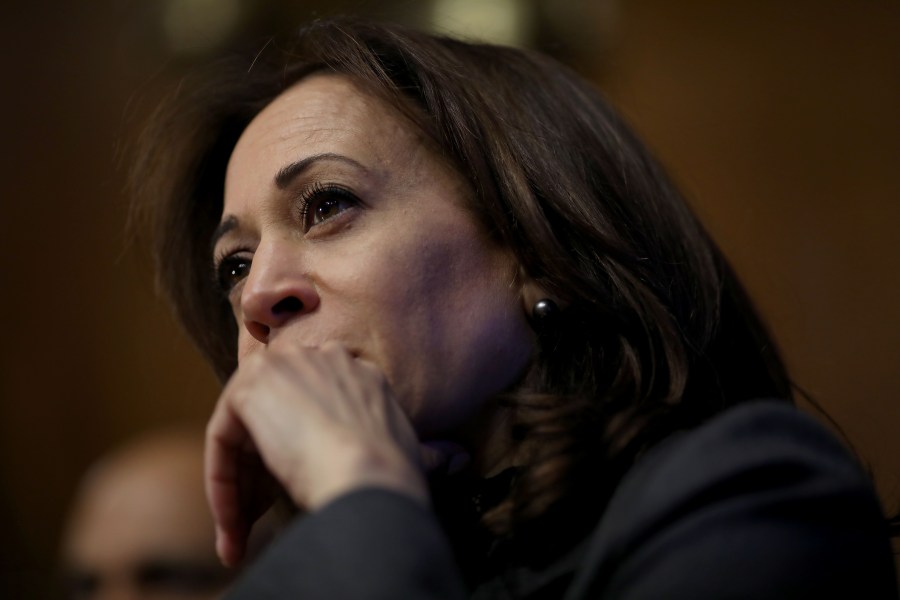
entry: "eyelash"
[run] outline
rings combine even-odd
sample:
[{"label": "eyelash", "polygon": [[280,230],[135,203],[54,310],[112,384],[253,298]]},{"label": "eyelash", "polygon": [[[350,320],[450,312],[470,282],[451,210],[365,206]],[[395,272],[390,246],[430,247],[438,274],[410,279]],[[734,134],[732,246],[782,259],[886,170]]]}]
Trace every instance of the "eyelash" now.
[{"label": "eyelash", "polygon": [[[327,217],[318,223],[309,223],[310,215],[315,216],[315,212],[327,199],[336,199],[349,203],[354,206],[359,205],[359,199],[350,191],[346,188],[337,184],[316,182],[309,186],[304,187],[299,197],[299,220],[303,229],[304,233],[308,231],[314,226],[329,220],[338,215]],[[345,211],[341,210],[338,214]]]},{"label": "eyelash", "polygon": [[215,260],[213,266],[212,280],[223,296],[227,298],[240,280],[244,278],[249,271],[252,260],[244,254],[242,250],[230,251],[224,256]]},{"label": "eyelash", "polygon": [[[359,204],[360,200],[349,190],[337,184],[316,182],[302,190],[298,199],[299,203],[298,218],[304,233],[308,232],[311,228],[326,222],[337,217],[346,210]],[[241,249],[225,251],[222,256],[215,258],[213,265],[213,279],[215,284],[226,298],[236,286],[248,273],[253,259],[245,255],[245,251]],[[321,207],[323,203],[330,199],[335,199],[352,205],[341,210],[337,214],[326,217],[317,223],[309,223],[311,213],[315,217],[314,211]]]}]

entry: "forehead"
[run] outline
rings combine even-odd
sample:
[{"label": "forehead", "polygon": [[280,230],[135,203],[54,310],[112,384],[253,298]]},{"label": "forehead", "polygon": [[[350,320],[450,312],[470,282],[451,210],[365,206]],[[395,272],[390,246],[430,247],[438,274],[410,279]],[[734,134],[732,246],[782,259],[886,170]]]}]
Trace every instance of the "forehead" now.
[{"label": "forehead", "polygon": [[333,74],[314,74],[302,80],[281,94],[261,111],[248,126],[236,145],[229,162],[226,178],[226,192],[240,192],[245,185],[252,185],[255,190],[264,179],[271,181],[272,175],[288,160],[293,160],[320,153],[336,153],[348,156],[364,164],[391,168],[405,163],[422,149],[423,139],[418,129],[396,109],[382,100],[364,92],[349,77]]}]

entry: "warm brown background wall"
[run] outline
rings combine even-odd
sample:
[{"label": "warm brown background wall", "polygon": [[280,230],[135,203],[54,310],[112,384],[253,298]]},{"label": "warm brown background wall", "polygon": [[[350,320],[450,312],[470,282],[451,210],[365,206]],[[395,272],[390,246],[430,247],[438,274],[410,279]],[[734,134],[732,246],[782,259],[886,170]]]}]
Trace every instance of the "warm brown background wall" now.
[{"label": "warm brown background wall", "polygon": [[[673,172],[751,290],[773,328],[795,376],[845,428],[862,455],[872,463],[885,501],[900,499],[900,235],[900,3],[893,0],[718,2],[651,0],[598,2],[584,31],[596,33],[597,47],[549,39],[551,47],[567,49],[580,70],[599,81]],[[122,235],[126,206],[117,151],[154,97],[172,83],[181,66],[145,31],[146,4],[134,1],[56,2],[35,0],[7,5],[0,20],[0,102],[2,121],[0,181],[0,597],[36,597],[44,593],[64,509],[80,472],[98,453],[139,430],[176,420],[202,420],[214,401],[217,386],[154,295],[149,268]],[[590,2],[544,2],[549,11],[588,6]]]}]

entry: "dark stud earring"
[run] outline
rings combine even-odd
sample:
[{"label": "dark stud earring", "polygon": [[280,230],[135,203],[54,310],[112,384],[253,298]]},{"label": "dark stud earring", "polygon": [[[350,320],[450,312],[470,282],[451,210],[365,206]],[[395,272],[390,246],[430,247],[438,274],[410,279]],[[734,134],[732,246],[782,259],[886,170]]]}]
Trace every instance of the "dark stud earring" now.
[{"label": "dark stud earring", "polygon": [[559,313],[559,309],[556,303],[547,297],[536,302],[533,308],[532,313],[533,320],[541,326],[544,326],[555,319]]}]

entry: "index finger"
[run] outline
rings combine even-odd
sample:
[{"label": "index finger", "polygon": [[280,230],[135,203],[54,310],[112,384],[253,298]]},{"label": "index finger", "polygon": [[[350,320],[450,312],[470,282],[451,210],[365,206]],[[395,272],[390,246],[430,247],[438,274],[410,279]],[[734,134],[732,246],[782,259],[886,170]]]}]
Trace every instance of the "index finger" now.
[{"label": "index finger", "polygon": [[241,456],[252,440],[245,426],[225,402],[219,401],[209,422],[206,433],[205,468],[205,486],[208,501],[216,529],[216,550],[220,559],[226,566],[234,566],[239,563],[243,555],[249,528],[241,501],[240,474]]}]

